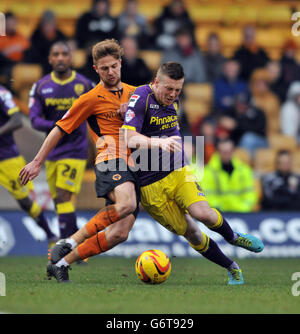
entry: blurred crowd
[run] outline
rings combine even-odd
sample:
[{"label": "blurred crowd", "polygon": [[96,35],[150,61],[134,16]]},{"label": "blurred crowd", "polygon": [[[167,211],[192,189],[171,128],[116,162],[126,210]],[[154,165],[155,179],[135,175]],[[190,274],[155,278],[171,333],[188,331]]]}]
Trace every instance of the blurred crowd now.
[{"label": "blurred crowd", "polygon": [[[297,47],[292,39],[286,41],[279,60],[270,59],[265,49],[257,43],[255,26],[248,25],[242,28],[243,41],[230,58],[225,57],[220,39],[217,33],[208,34],[205,50],[201,50],[195,39],[195,26],[182,0],[170,0],[169,4],[162,8],[161,14],[150,23],[139,11],[137,0],[127,0],[121,14],[117,17],[111,16],[109,0],[93,0],[90,10],[80,16],[76,23],[74,35],[71,39],[58,29],[55,13],[47,9],[41,17],[38,25],[28,40],[18,29],[18,18],[11,12],[6,12],[6,36],[0,38],[0,76],[10,78],[14,67],[18,62],[41,64],[44,74],[50,73],[51,68],[48,62],[48,55],[51,44],[59,40],[67,40],[73,50],[85,50],[86,62],[78,71],[96,83],[99,79],[92,67],[91,47],[94,43],[107,38],[116,38],[125,50],[122,65],[122,81],[137,86],[151,81],[154,74],[140,55],[140,50],[156,50],[161,52],[161,61],[178,61],[184,66],[186,83],[207,83],[211,85],[213,93],[211,111],[191,125],[184,111],[184,102],[180,111],[180,123],[183,135],[205,136],[205,166],[207,173],[205,188],[210,194],[215,207],[228,211],[243,211],[247,212],[255,210],[258,200],[254,182],[253,163],[247,164],[234,157],[234,148],[240,148],[248,152],[252,162],[257,149],[270,147],[269,134],[277,132],[293,138],[300,145],[300,65],[296,59]],[[267,209],[285,208],[297,210],[300,197],[300,178],[292,171],[291,152],[281,149],[276,156],[276,169],[268,175],[261,178],[262,196],[261,207]],[[238,205],[234,197],[241,198]],[[11,89],[9,79],[5,84]],[[227,197],[226,201],[222,202],[222,197]],[[241,210],[242,202],[246,207]],[[273,118],[277,118],[277,122],[273,122]],[[183,92],[182,96],[183,102],[185,97]]]}]

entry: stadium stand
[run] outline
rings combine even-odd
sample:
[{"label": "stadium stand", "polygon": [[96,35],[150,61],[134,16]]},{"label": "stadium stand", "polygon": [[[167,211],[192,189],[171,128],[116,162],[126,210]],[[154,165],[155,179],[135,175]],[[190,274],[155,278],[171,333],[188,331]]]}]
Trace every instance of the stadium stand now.
[{"label": "stadium stand", "polygon": [[285,149],[286,150],[292,151],[292,152],[296,150],[297,146],[297,142],[296,141],[293,137],[278,133],[276,134],[269,135],[268,140],[271,148],[277,151]]},{"label": "stadium stand", "polygon": [[234,151],[234,152],[233,156],[238,158],[245,163],[249,165],[252,163],[250,155],[248,151],[240,147],[236,147]]},{"label": "stadium stand", "polygon": [[293,152],[292,158],[293,160],[292,159],[293,170],[295,173],[299,173],[300,175],[300,150],[299,148]]},{"label": "stadium stand", "polygon": [[72,63],[74,68],[77,69],[81,68],[85,65],[87,60],[87,56],[84,50],[80,49],[75,49],[72,55]]},{"label": "stadium stand", "polygon": [[156,71],[161,61],[161,52],[156,50],[141,50],[139,53],[140,57],[144,60],[146,64],[153,73]]},{"label": "stadium stand", "polygon": [[184,105],[184,109],[188,119],[189,123],[191,124],[197,121],[201,118],[208,114],[211,110],[212,104],[213,92],[212,85],[208,83],[187,83],[184,87],[184,98],[185,96]]},{"label": "stadium stand", "polygon": [[28,64],[20,63],[15,65],[12,72],[12,86],[17,96],[17,101],[21,109],[25,114],[29,114],[28,104],[29,98],[29,92],[32,87],[33,83],[40,79],[42,75],[42,67],[38,64]]},{"label": "stadium stand", "polygon": [[[263,46],[271,60],[280,60],[286,40],[291,40],[296,46],[295,58],[300,62],[300,38],[291,34],[291,14],[295,11],[300,11],[299,1],[291,0],[284,1],[276,0],[254,0],[250,2],[243,0],[217,0],[213,1],[201,0],[184,0],[185,5],[195,25],[195,37],[201,51],[205,52],[208,34],[215,33],[219,36],[222,47],[222,54],[226,57],[231,57],[241,44],[243,37],[243,27],[250,24],[256,27],[256,39],[259,45]],[[36,27],[43,12],[48,8],[56,14],[58,26],[65,35],[72,39],[74,35],[76,21],[80,15],[90,9],[92,1],[72,0],[29,0],[25,2],[20,0],[1,0],[0,5],[0,11],[4,13],[9,10],[16,14],[18,18],[18,30],[29,38]],[[274,160],[276,151],[285,148],[293,151],[293,163],[295,171],[300,172],[300,148],[292,138],[288,138],[280,133],[280,122],[279,118],[280,104],[276,99],[257,94],[255,98],[256,105],[265,111],[267,119],[267,133],[270,149],[259,149],[252,160],[245,150],[237,148],[234,154],[252,166],[257,174],[267,173],[274,170]],[[199,84],[185,84],[184,89],[183,109],[189,124],[192,125],[211,113],[213,109],[213,92],[212,85],[207,83]],[[16,102],[24,113],[28,113],[28,94],[32,84],[42,76],[42,71],[39,64],[27,64],[21,63],[14,67],[11,80]],[[171,0],[138,0],[139,12],[152,24],[162,11],[163,7],[169,4]],[[100,207],[97,199],[95,203],[90,202],[94,197],[87,194],[94,191],[93,178],[88,170],[84,179],[82,193],[77,199],[79,208],[85,208]],[[154,74],[161,61],[161,51],[150,49],[139,51],[140,55]],[[75,69],[83,68],[87,61],[87,56],[85,50],[75,49],[73,55],[73,65]],[[125,0],[110,0],[111,14],[116,17],[124,10]],[[261,188],[258,180],[257,191]],[[1,83],[5,78],[0,77]]]},{"label": "stadium stand", "polygon": [[267,148],[262,148],[256,150],[253,161],[253,165],[255,172],[259,175],[273,171],[274,171],[275,165],[276,150],[275,149]]}]

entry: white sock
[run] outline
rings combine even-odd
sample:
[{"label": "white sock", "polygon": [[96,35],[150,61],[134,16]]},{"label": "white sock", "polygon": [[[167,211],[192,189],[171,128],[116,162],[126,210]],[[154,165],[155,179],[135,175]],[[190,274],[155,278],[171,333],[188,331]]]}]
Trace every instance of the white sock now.
[{"label": "white sock", "polygon": [[65,266],[65,267],[69,266],[69,265],[64,258],[62,259],[55,264],[57,267]]},{"label": "white sock", "polygon": [[71,245],[72,250],[77,247],[77,243],[74,239],[70,237],[71,238],[67,238],[66,241],[66,243],[72,244]]}]

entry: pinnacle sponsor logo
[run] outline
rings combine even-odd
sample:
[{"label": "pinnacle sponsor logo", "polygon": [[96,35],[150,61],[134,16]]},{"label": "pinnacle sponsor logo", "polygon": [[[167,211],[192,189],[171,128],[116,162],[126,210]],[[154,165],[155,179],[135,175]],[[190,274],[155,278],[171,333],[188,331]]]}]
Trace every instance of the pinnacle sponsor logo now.
[{"label": "pinnacle sponsor logo", "polygon": [[50,97],[45,99],[45,103],[47,107],[55,107],[57,111],[67,110],[70,109],[77,97],[73,96],[75,97],[63,98],[54,98]]},{"label": "pinnacle sponsor logo", "polygon": [[151,125],[161,126],[159,129],[160,131],[170,129],[177,126],[178,127],[179,127],[178,120],[178,116],[176,115],[172,115],[174,116],[168,116],[162,117],[156,116],[152,116],[150,120],[150,125],[153,124]]},{"label": "pinnacle sponsor logo", "polygon": [[152,116],[150,120],[150,124],[161,125],[177,121],[178,120],[178,116],[176,115],[172,116],[166,116],[164,117]]}]

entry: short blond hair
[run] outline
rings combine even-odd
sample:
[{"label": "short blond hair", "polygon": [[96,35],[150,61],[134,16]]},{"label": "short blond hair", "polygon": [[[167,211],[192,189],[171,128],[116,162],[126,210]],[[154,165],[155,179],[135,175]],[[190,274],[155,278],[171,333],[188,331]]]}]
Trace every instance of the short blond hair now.
[{"label": "short blond hair", "polygon": [[92,55],[94,64],[96,64],[98,60],[108,55],[110,55],[117,59],[121,59],[123,55],[123,49],[120,45],[117,40],[113,39],[106,39],[100,42],[99,42],[93,46],[92,51]]}]

